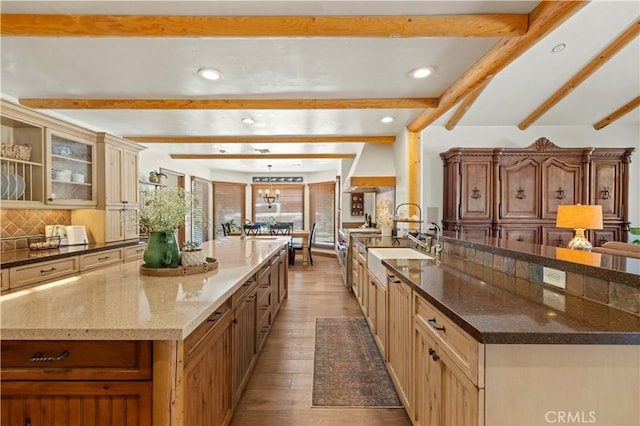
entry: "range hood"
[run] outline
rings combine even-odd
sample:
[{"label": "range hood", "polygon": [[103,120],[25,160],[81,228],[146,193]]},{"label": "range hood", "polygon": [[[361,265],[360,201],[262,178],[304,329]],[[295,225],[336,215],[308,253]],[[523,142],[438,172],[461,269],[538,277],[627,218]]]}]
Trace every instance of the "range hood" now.
[{"label": "range hood", "polygon": [[381,189],[396,186],[396,180],[392,146],[388,145],[369,144],[365,144],[362,150],[352,165],[343,184],[343,192],[351,193],[354,192],[379,192]]}]

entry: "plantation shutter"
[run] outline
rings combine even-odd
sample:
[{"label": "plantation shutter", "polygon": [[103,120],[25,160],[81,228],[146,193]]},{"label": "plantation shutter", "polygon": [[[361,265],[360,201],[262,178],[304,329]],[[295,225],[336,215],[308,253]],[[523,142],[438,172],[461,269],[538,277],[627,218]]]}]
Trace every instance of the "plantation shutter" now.
[{"label": "plantation shutter", "polygon": [[197,200],[192,209],[191,228],[192,232],[191,241],[199,243],[209,240],[209,232],[209,181],[195,177],[191,177],[191,190],[192,194]]},{"label": "plantation shutter", "polygon": [[223,236],[222,227],[222,223],[228,223],[231,221],[238,228],[241,226],[245,217],[245,198],[246,184],[225,182],[213,182],[213,198],[214,220],[216,235]]},{"label": "plantation shutter", "polygon": [[314,244],[320,246],[333,246],[334,242],[335,228],[335,182],[323,182],[317,183],[309,184],[309,202],[310,228],[315,221],[316,225],[316,232]]}]

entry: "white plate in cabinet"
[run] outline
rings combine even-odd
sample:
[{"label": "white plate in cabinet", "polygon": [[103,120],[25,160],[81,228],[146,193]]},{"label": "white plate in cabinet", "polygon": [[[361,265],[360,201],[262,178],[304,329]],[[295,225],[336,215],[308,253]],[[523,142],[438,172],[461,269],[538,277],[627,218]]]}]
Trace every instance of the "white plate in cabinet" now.
[{"label": "white plate in cabinet", "polygon": [[80,256],[80,271],[84,271],[92,269],[104,267],[113,264],[118,263],[122,263],[123,259],[123,253],[121,249],[116,249],[114,250],[102,251],[97,253],[87,254]]},{"label": "white plate in cabinet", "polygon": [[61,277],[74,274],[79,271],[79,259],[77,255],[56,260],[41,262],[34,264],[12,267],[9,273],[9,283],[10,289],[14,289],[33,284],[49,281]]},{"label": "white plate in cabinet", "polygon": [[124,250],[124,262],[128,262],[142,259],[147,246],[146,244],[142,244],[134,246],[126,247]]}]

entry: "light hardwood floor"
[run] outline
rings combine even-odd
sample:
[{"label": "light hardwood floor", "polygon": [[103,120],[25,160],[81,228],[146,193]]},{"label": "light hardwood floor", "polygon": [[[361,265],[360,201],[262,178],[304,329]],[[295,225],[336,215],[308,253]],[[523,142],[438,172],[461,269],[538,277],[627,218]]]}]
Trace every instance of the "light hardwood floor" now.
[{"label": "light hardwood floor", "polygon": [[315,321],[317,317],[361,317],[362,313],[354,295],[348,292],[343,284],[336,258],[313,255],[314,265],[303,268],[299,258],[289,272],[289,297],[283,304],[251,378],[231,422],[231,426],[315,426],[319,425],[336,426],[344,425],[355,426],[399,426],[412,425],[404,409],[329,408],[311,407],[315,340]]}]

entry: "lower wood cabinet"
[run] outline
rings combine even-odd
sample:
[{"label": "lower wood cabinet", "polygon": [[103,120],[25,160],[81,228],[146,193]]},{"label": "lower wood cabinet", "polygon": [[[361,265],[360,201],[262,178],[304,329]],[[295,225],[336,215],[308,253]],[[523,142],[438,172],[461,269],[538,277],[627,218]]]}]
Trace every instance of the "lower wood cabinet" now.
[{"label": "lower wood cabinet", "polygon": [[122,249],[113,249],[115,250],[100,251],[102,252],[80,255],[80,272],[100,268],[114,264],[121,263],[123,262],[123,253]]},{"label": "lower wood cabinet", "polygon": [[412,361],[413,357],[412,350],[412,288],[391,275],[388,282],[388,332],[387,353],[388,369],[393,380],[399,395],[403,402],[411,418],[413,414],[413,374]]},{"label": "lower wood cabinet", "polygon": [[366,319],[374,337],[377,333],[377,289],[376,291],[377,282],[371,273],[369,273],[367,269],[367,278],[366,282],[367,290],[367,295],[366,300],[367,304],[366,315]]},{"label": "lower wood cabinet", "polygon": [[151,425],[151,382],[68,382],[3,382],[2,389],[0,425],[24,425],[34,426],[39,425],[74,426],[81,425],[134,426]]},{"label": "lower wood cabinet", "polygon": [[[386,359],[387,333],[387,288],[386,283],[381,283],[376,280],[376,324],[375,339],[383,359]],[[375,277],[373,277],[374,281]]]},{"label": "lower wood cabinet", "polygon": [[60,259],[42,262],[34,264],[12,267],[9,271],[9,286],[10,290],[30,285],[43,283],[66,276],[78,273],[80,269],[78,256],[73,256]]},{"label": "lower wood cabinet", "polygon": [[423,324],[416,324],[414,338],[414,348],[415,398],[413,422],[414,426],[423,425],[443,426],[448,425],[472,425],[485,424],[480,417],[481,394],[485,391],[477,388],[455,363],[449,354],[430,334],[429,330]]},{"label": "lower wood cabinet", "polygon": [[254,280],[248,280],[245,285],[232,296],[232,304],[234,311],[234,317],[232,322],[233,336],[233,392],[234,406],[240,398],[249,378],[257,359],[257,282]]},{"label": "lower wood cabinet", "polygon": [[182,425],[220,425],[229,424],[233,407],[232,384],[232,331],[231,327],[233,314],[228,302],[185,339],[184,390],[184,415]]},{"label": "lower wood cabinet", "polygon": [[151,379],[151,343],[131,341],[2,341],[1,425],[62,425],[101,424],[113,426],[122,425],[151,425],[152,384]]}]

